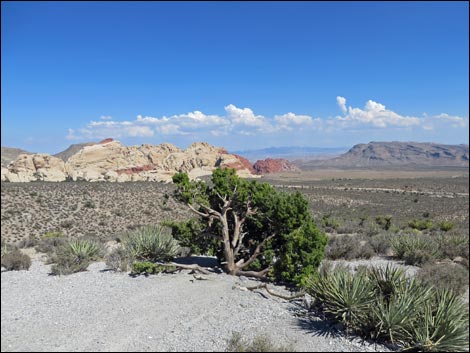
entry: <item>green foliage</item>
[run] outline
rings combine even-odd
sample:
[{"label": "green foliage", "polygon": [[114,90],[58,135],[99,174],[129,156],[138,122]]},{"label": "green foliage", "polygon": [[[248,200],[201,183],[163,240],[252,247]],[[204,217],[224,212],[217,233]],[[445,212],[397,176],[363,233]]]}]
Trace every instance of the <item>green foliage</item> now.
[{"label": "green foliage", "polygon": [[319,307],[321,311],[350,328],[357,327],[366,319],[372,302],[374,298],[374,293],[371,283],[367,281],[364,273],[359,273],[354,275],[346,268],[340,268],[332,272],[323,272],[307,281],[307,289],[310,295],[316,299],[316,303]]},{"label": "green foliage", "polygon": [[446,232],[454,228],[455,226],[455,224],[454,223],[450,221],[444,220],[438,224],[439,229],[445,232]]},{"label": "green foliage", "polygon": [[408,222],[408,226],[413,229],[416,229],[421,231],[424,230],[429,230],[433,228],[433,223],[431,220],[427,219],[421,219],[423,220],[416,219],[414,219]]},{"label": "green foliage", "polygon": [[98,244],[88,239],[74,239],[60,246],[51,257],[51,261],[55,263],[51,268],[51,273],[58,275],[66,275],[78,272],[85,271],[90,263],[90,261],[96,260],[100,256],[101,250]]},{"label": "green foliage", "polygon": [[156,274],[164,272],[170,273],[176,271],[176,267],[174,266],[164,266],[160,264],[147,261],[142,261],[144,262],[137,261],[132,264],[132,274]]},{"label": "green foliage", "polygon": [[163,222],[162,225],[170,227],[174,238],[178,241],[181,246],[190,248],[190,254],[214,256],[219,249],[220,245],[220,240],[208,231],[206,226],[199,220],[194,218],[187,221],[177,222],[171,221]]},{"label": "green foliage", "polygon": [[409,328],[406,344],[407,350],[412,351],[437,352],[451,352],[468,350],[469,335],[468,312],[468,304],[464,303],[457,295],[448,290],[437,290],[430,299],[424,302],[419,314],[419,321],[414,325]]},{"label": "green foliage", "polygon": [[[260,243],[264,244],[254,262],[243,270],[257,271],[270,268],[270,275],[272,279],[300,284],[305,277],[316,269],[320,263],[327,240],[323,233],[315,226],[309,208],[308,202],[300,192],[292,193],[279,192],[271,185],[239,178],[233,169],[219,169],[213,170],[211,186],[199,181],[190,182],[187,174],[179,173],[174,175],[173,180],[177,187],[174,196],[180,201],[190,205],[200,214],[206,232],[212,236],[200,238],[195,234],[182,236],[182,238],[198,239],[198,248],[212,250],[221,262],[226,261],[223,242],[224,222],[230,238],[227,244],[232,252],[240,245],[234,262],[247,261],[255,252]],[[234,241],[235,218],[244,219],[241,243]],[[183,226],[175,231],[185,234],[192,232],[192,228]],[[224,202],[230,202],[230,207],[224,210]],[[216,215],[225,213],[225,218]]]},{"label": "green foliage", "polygon": [[394,218],[390,215],[380,215],[375,218],[376,225],[377,224],[384,230],[389,230],[392,224],[392,219]]},{"label": "green foliage", "polygon": [[168,261],[174,258],[179,253],[179,246],[177,241],[172,236],[168,228],[157,225],[150,225],[138,228],[128,233],[122,240],[123,247],[130,255],[134,259],[148,261]]},{"label": "green foliage", "polygon": [[332,228],[330,229],[336,230],[338,229],[340,225],[339,221],[334,218],[329,214],[328,215],[324,215],[321,220],[321,226],[325,229]]},{"label": "green foliage", "polygon": [[399,259],[404,260],[407,265],[422,265],[428,262],[431,262],[442,256],[436,243],[429,237],[410,234],[403,234],[393,237],[391,240],[391,244],[395,257]]},{"label": "green foliage", "polygon": [[31,265],[31,260],[29,256],[22,253],[19,249],[9,250],[7,249],[6,245],[2,246],[1,262],[1,266],[4,267],[8,271],[28,270]]},{"label": "green foliage", "polygon": [[250,342],[244,339],[241,334],[237,332],[233,332],[232,335],[228,341],[227,346],[225,351],[228,352],[292,352],[296,351],[291,346],[287,345],[278,345],[274,344],[268,336],[264,335],[258,335]]},{"label": "green foliage", "polygon": [[459,256],[463,258],[467,261],[467,266],[468,268],[469,252],[469,239],[468,235],[463,235],[458,233],[454,234],[449,234],[452,232],[448,232],[443,234],[438,234],[432,238],[436,244],[443,257],[452,260]]},{"label": "green foliage", "polygon": [[406,278],[403,270],[389,266],[381,268],[362,270],[354,274],[344,268],[324,270],[317,276],[310,279],[307,286],[307,292],[317,299],[314,308],[334,319],[345,324],[347,328],[364,337],[372,338],[380,341],[393,343],[399,347],[414,351],[460,351],[468,348],[468,308],[464,302],[449,290],[436,290],[420,281]]},{"label": "green foliage", "polygon": [[100,250],[99,245],[92,241],[85,239],[77,239],[69,242],[67,251],[78,261],[86,259],[95,259],[98,254],[99,254]]}]

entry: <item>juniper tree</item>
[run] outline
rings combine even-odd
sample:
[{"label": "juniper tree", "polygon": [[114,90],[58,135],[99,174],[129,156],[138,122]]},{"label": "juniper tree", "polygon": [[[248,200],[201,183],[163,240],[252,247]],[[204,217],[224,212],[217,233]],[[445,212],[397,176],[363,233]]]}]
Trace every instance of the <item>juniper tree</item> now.
[{"label": "juniper tree", "polygon": [[[190,181],[186,173],[178,173],[173,176],[173,181],[177,187],[174,195],[180,201],[185,203],[203,222],[212,236],[220,241],[211,243],[216,247],[214,251],[223,264],[226,272],[232,275],[242,275],[260,278],[269,277],[275,280],[300,284],[318,267],[323,256],[327,238],[316,226],[311,215],[308,202],[300,192],[293,193],[279,192],[271,185],[239,178],[233,169],[217,169],[213,171],[211,184],[200,181]],[[207,241],[207,237],[193,238]]]}]

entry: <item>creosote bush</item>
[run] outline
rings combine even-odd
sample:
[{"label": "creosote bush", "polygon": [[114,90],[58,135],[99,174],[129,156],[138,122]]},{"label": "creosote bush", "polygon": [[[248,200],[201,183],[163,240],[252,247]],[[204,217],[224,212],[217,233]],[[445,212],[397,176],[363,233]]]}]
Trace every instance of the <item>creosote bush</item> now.
[{"label": "creosote bush", "polygon": [[443,264],[427,264],[420,269],[417,274],[417,279],[425,284],[429,286],[433,286],[440,289],[447,289],[451,290],[455,293],[460,295],[464,293],[469,284],[469,270],[460,265],[452,263],[445,263]]},{"label": "creosote bush", "polygon": [[1,265],[8,271],[28,270],[31,265],[31,260],[29,256],[25,254],[23,254],[20,250],[16,249],[10,250],[11,251],[6,250],[4,251],[2,246]]},{"label": "creosote bush", "polygon": [[315,300],[313,310],[344,324],[349,332],[353,332],[365,338],[371,338],[381,342],[391,343],[400,349],[418,351],[460,351],[468,349],[468,307],[456,294],[447,289],[436,289],[420,281],[405,277],[403,270],[389,266],[385,268],[363,269],[354,273],[343,267],[323,270],[308,280],[307,291]]},{"label": "creosote bush", "polygon": [[232,335],[228,341],[226,349],[226,352],[296,352],[290,345],[276,345],[268,336],[264,335],[257,335],[251,342],[248,340],[243,338],[241,334],[237,332],[233,332]]},{"label": "creosote bush", "polygon": [[340,259],[344,259],[346,260],[363,258],[364,259],[368,259],[374,256],[375,252],[369,243],[365,241],[361,241],[359,237],[353,236],[343,235],[345,236],[334,236],[330,237],[328,244],[325,250],[325,256],[329,259],[333,260]]},{"label": "creosote bush", "polygon": [[57,275],[66,275],[86,270],[91,261],[96,260],[101,254],[100,246],[96,243],[87,239],[75,239],[77,240],[72,240],[60,246],[53,255],[51,259],[54,263],[51,268],[51,273]]}]

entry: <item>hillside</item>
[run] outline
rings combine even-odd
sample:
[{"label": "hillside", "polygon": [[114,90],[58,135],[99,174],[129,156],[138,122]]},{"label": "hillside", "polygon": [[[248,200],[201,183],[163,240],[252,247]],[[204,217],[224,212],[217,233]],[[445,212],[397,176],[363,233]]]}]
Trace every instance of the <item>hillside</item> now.
[{"label": "hillside", "polygon": [[20,154],[32,154],[32,152],[29,152],[22,149],[17,148],[5,147],[1,146],[1,162],[3,165],[7,165],[12,161],[16,159]]},{"label": "hillside", "polygon": [[71,144],[67,149],[63,151],[53,155],[53,156],[61,159],[65,162],[72,156],[78,152],[82,149],[87,146],[90,146],[96,144],[93,142],[86,142],[88,143]]},{"label": "hillside", "polygon": [[439,167],[469,167],[469,145],[449,145],[430,143],[406,142],[371,142],[366,144],[358,144],[354,146],[347,152],[336,158],[326,160],[300,161],[296,161],[296,165],[302,169],[306,170],[323,167],[352,168],[375,168],[418,167],[422,168]]}]

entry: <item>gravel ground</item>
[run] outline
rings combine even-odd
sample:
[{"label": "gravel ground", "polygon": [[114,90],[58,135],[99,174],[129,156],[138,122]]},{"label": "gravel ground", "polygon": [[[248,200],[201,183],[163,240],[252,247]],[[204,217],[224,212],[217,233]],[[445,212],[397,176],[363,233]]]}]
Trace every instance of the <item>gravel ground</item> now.
[{"label": "gravel ground", "polygon": [[[239,332],[248,339],[265,332],[277,344],[289,344],[297,351],[386,351],[385,348],[338,336],[327,323],[317,320],[307,320],[294,314],[300,307],[296,304],[272,297],[266,298],[262,293],[243,291],[232,287],[238,282],[246,286],[256,282],[222,274],[211,274],[206,276],[207,280],[196,280],[188,273],[132,277],[126,274],[106,271],[104,262],[90,265],[88,271],[67,276],[49,276],[48,272],[50,267],[35,259],[29,271],[2,272],[1,277],[1,351],[223,351],[232,332]],[[279,292],[283,288],[273,288]]]}]

